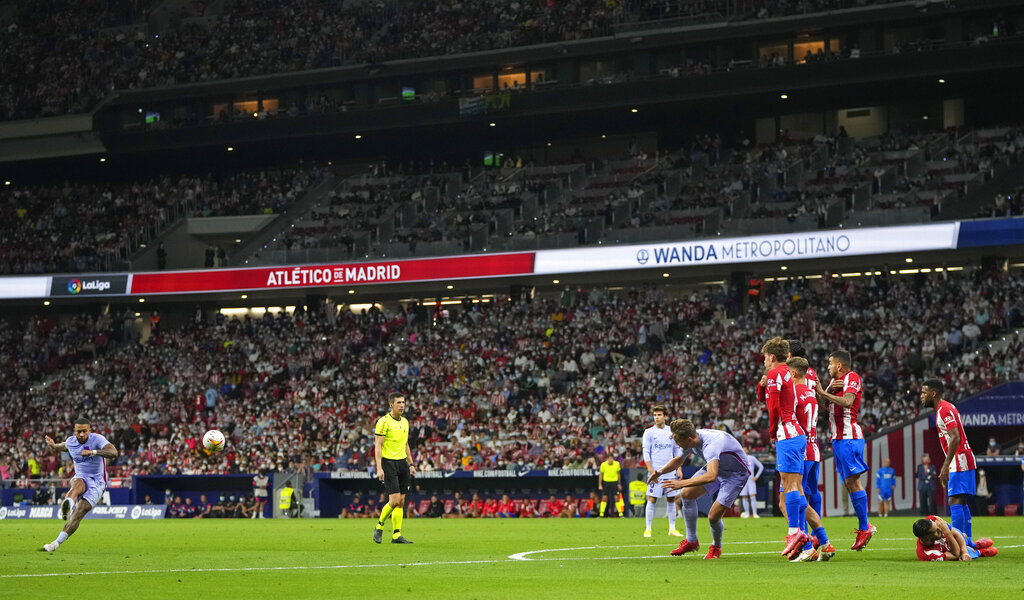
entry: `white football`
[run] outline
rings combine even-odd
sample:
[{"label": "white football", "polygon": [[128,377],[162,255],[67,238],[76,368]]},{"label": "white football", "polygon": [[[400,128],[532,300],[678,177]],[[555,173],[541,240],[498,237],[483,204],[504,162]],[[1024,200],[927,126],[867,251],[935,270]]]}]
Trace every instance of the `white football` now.
[{"label": "white football", "polygon": [[203,447],[209,452],[213,453],[221,451],[224,447],[226,442],[223,434],[218,430],[208,430],[203,437]]}]

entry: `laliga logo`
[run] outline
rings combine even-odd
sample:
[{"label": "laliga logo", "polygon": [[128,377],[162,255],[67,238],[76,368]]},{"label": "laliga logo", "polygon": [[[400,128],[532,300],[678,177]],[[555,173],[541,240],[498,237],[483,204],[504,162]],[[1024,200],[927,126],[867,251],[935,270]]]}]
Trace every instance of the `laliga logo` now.
[{"label": "laliga logo", "polygon": [[649,259],[649,251],[645,249],[638,250],[636,255],[636,259],[639,264],[643,265],[647,263]]},{"label": "laliga logo", "polygon": [[111,289],[112,285],[110,281],[98,280],[87,281],[83,283],[82,281],[76,278],[68,282],[68,292],[72,294],[78,294],[84,291],[91,291],[102,292]]},{"label": "laliga logo", "polygon": [[6,518],[7,514],[7,507],[0,507],[0,520],[2,520]]},{"label": "laliga logo", "polygon": [[139,518],[142,514],[142,510],[141,506],[135,505],[131,511],[130,518],[134,520]]}]

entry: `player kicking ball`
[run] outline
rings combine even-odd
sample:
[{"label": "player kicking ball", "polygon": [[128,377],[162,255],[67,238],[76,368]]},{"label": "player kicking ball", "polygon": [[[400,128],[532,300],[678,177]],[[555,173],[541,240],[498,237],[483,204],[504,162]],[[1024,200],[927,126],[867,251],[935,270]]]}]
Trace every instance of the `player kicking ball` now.
[{"label": "player kicking ball", "polygon": [[750,476],[747,457],[740,443],[731,435],[722,431],[696,428],[690,420],[680,419],[671,422],[670,427],[674,441],[684,451],[681,455],[670,460],[662,467],[652,472],[648,480],[649,485],[655,484],[663,474],[674,472],[691,453],[699,456],[707,463],[689,479],[661,481],[661,487],[667,490],[682,490],[680,494],[687,538],[670,554],[677,557],[699,549],[696,527],[698,515],[697,499],[706,494],[713,494],[717,497],[707,515],[714,541],[704,559],[718,559],[721,555],[724,526],[722,518],[727,510],[734,503]]},{"label": "player kicking ball", "polygon": [[913,533],[918,538],[917,545],[917,554],[920,561],[930,562],[949,561],[968,561],[981,557],[992,557],[998,555],[998,549],[993,546],[993,540],[984,538],[972,541],[957,528],[946,523],[942,518],[933,515],[916,521],[913,526]]},{"label": "player kicking ball", "polygon": [[56,443],[48,436],[44,437],[49,448],[56,452],[67,451],[75,465],[75,475],[71,480],[71,487],[60,505],[60,517],[67,521],[61,532],[55,540],[42,546],[44,551],[53,552],[75,532],[84,516],[98,504],[106,486],[106,460],[116,458],[118,452],[114,445],[100,434],[91,432],[90,421],[82,416],[75,419],[74,434],[63,443]]}]

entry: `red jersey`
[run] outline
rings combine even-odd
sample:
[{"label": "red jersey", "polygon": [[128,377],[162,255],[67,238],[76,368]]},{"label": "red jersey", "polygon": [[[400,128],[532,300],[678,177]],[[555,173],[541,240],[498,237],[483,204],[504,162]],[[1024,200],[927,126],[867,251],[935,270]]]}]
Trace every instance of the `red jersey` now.
[{"label": "red jersey", "polygon": [[810,385],[794,384],[798,406],[797,411],[797,420],[806,433],[807,443],[805,454],[805,461],[811,461],[820,462],[821,458],[816,436],[816,429],[819,407],[816,393]]},{"label": "red jersey", "polygon": [[816,390],[816,387],[819,380],[814,369],[809,367],[805,375],[806,383],[807,387],[812,390]]},{"label": "red jersey", "polygon": [[950,464],[950,472],[960,472],[976,469],[975,457],[967,439],[959,412],[950,402],[943,400],[938,403],[936,411],[936,425],[939,434],[938,438],[943,451],[948,455],[950,451],[949,446],[950,431],[955,429],[959,434],[959,444],[955,451],[955,455]]},{"label": "red jersey", "polygon": [[842,397],[847,393],[852,393],[856,396],[851,406],[845,407],[834,403],[829,409],[829,418],[832,440],[860,439],[864,438],[862,430],[857,421],[857,417],[861,403],[862,389],[861,379],[857,373],[850,371],[842,378],[843,386],[839,393],[829,391],[835,395]]},{"label": "red jersey", "polygon": [[777,441],[795,438],[806,435],[796,418],[797,404],[795,389],[788,368],[785,364],[780,364],[769,371],[766,376],[766,383],[765,387],[770,421],[770,428]]},{"label": "red jersey", "polygon": [[556,499],[549,502],[548,509],[551,516],[556,516],[561,513],[564,508],[564,503],[560,500]]},{"label": "red jersey", "polygon": [[483,508],[482,515],[487,516],[494,516],[498,511],[498,502],[494,499],[489,499],[485,504]]},{"label": "red jersey", "polygon": [[[945,561],[945,552],[952,552],[947,540],[944,536],[939,538],[935,544],[925,546],[919,538],[917,542],[916,550],[919,561],[931,562]],[[939,517],[933,515],[927,517],[930,521],[935,522],[943,520]]]},{"label": "red jersey", "polygon": [[512,499],[507,502],[501,501],[498,505],[498,512],[503,513],[514,513],[518,512],[516,509],[515,503]]}]

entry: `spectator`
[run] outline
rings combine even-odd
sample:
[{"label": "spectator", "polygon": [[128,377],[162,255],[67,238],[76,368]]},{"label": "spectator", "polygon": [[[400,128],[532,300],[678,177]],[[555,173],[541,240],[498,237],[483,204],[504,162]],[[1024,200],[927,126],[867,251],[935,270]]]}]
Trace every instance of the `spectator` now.
[{"label": "spectator", "polygon": [[999,456],[1001,453],[997,440],[993,437],[990,437],[986,449],[986,456]]},{"label": "spectator", "polygon": [[444,503],[441,502],[436,494],[431,496],[431,501],[425,513],[425,516],[431,518],[441,518],[444,514]]},{"label": "spectator", "polygon": [[938,474],[935,466],[931,464],[929,455],[922,455],[921,462],[917,467],[916,474],[916,478],[919,501],[920,514],[924,516],[932,515],[937,513],[935,498]]}]

